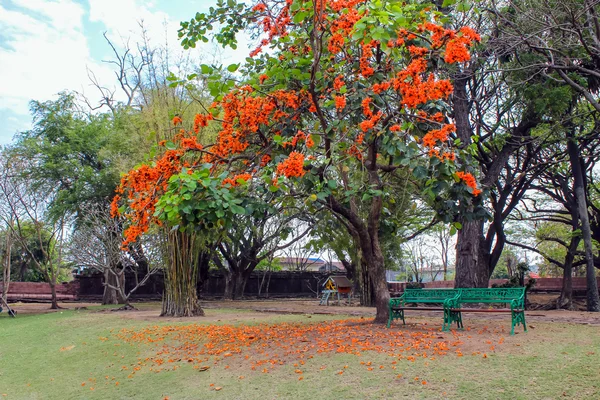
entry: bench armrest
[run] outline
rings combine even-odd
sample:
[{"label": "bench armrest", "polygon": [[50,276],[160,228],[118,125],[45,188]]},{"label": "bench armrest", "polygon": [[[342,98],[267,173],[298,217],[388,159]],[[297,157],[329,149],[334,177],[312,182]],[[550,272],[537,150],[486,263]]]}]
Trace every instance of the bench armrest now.
[{"label": "bench armrest", "polygon": [[517,299],[515,299],[511,300],[511,310],[518,309],[524,309],[525,304],[525,290],[522,295]]},{"label": "bench armrest", "polygon": [[460,298],[461,294],[460,290],[457,290],[455,296],[451,298],[445,299],[443,303],[444,308],[459,308],[460,306]]},{"label": "bench armrest", "polygon": [[389,303],[389,307],[390,309],[396,306],[402,306],[405,304],[404,295],[403,293],[400,297],[394,298],[390,298]]}]

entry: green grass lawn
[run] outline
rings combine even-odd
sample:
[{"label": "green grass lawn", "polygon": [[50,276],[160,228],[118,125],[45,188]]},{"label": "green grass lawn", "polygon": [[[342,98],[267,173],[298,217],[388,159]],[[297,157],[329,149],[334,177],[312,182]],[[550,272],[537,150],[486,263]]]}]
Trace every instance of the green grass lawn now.
[{"label": "green grass lawn", "polygon": [[[160,343],[125,342],[116,335],[123,329],[140,331],[146,328],[160,330],[162,326],[190,325],[190,320],[169,321],[132,319],[121,313],[101,313],[96,309],[36,315],[19,315],[14,319],[0,313],[0,399],[205,399],[284,399],[343,398],[356,399],[369,398],[546,399],[563,398],[600,399],[600,333],[597,326],[537,323],[529,332],[511,337],[499,330],[510,325],[509,320],[479,321],[472,319],[472,330],[460,333],[462,356],[452,349],[446,355],[411,359],[392,357],[384,351],[364,351],[359,355],[331,352],[306,358],[300,374],[291,357],[264,373],[258,368],[253,371],[243,355],[206,362],[210,369],[201,372],[184,359],[168,365],[170,370],[157,371],[150,362],[132,375],[133,368],[165,346],[179,346],[178,339],[170,336]],[[290,323],[315,324],[346,316],[259,315],[246,311],[223,309],[208,309],[206,313],[211,325],[231,324],[251,326],[261,323],[275,324]],[[438,325],[438,320],[422,318],[408,328],[395,324],[394,330],[410,329],[406,335],[418,334],[419,330]],[[439,332],[439,340],[455,341],[452,335]],[[356,335],[365,336],[363,328],[359,328]],[[312,341],[299,339],[303,347]],[[193,321],[202,325],[202,318]],[[229,317],[218,321],[220,315]],[[359,337],[365,342],[369,337]]]}]

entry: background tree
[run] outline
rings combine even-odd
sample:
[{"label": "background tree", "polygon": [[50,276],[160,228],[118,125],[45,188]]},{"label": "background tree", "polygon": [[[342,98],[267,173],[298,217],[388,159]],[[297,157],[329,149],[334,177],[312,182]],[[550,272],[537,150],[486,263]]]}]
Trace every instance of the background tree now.
[{"label": "background tree", "polygon": [[[124,304],[124,308],[132,308],[130,301],[131,295],[147,282],[151,277],[162,269],[162,263],[157,235],[151,235],[145,236],[143,242],[137,244],[145,250],[138,257],[131,251],[126,251],[121,248],[122,241],[123,221],[117,218],[111,218],[109,210],[92,206],[84,207],[79,227],[72,235],[68,243],[67,258],[76,266],[98,271],[104,275],[104,285],[109,285],[119,296],[118,302]],[[126,286],[128,282],[125,278],[126,274],[133,276],[133,282]]]},{"label": "background tree", "polygon": [[49,215],[47,204],[51,199],[52,192],[43,187],[36,186],[34,180],[25,180],[22,174],[23,166],[20,160],[7,157],[3,157],[3,170],[5,177],[0,183],[0,194],[5,205],[9,212],[8,221],[13,222],[8,224],[12,237],[29,257],[31,262],[49,285],[51,290],[51,309],[59,309],[56,293],[56,287],[62,268],[67,267],[63,263],[63,256],[65,233],[65,216]]},{"label": "background tree", "polygon": [[[535,0],[509,1],[505,7],[491,9],[498,30],[504,38],[506,45],[515,51],[527,52],[531,55],[523,60],[529,74],[538,75],[553,83],[560,83],[572,93],[567,111],[588,109],[592,112],[600,112],[600,104],[594,95],[598,92],[600,75],[597,71],[600,64],[600,58],[598,14],[600,5],[597,1],[540,2]],[[562,133],[574,179],[574,189],[585,252],[587,285],[587,310],[600,312],[600,300],[594,264],[594,253],[588,207],[585,173],[581,166],[582,158],[579,144],[587,138],[581,125],[575,124],[571,118]]]},{"label": "background tree", "polygon": [[231,223],[228,231],[223,239],[217,246],[222,257],[215,257],[215,263],[225,272],[226,282],[224,298],[233,300],[242,298],[248,278],[261,261],[271,258],[277,253],[289,247],[302,240],[312,229],[313,221],[298,208],[292,199],[283,198],[261,186],[249,185],[248,189],[240,206],[245,209],[245,213],[239,216]]}]

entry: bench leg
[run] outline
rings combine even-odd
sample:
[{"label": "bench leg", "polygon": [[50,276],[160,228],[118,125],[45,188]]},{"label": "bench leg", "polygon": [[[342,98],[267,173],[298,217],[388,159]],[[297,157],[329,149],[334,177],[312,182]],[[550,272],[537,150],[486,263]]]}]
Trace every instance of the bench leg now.
[{"label": "bench leg", "polygon": [[464,327],[462,319],[462,312],[458,311],[456,317],[457,327],[460,329],[464,329]]},{"label": "bench leg", "polygon": [[405,324],[404,314],[404,310],[397,310],[389,309],[389,315],[387,327],[390,328],[391,324],[394,319],[400,319],[404,322],[402,323]]},{"label": "bench leg", "polygon": [[511,314],[512,314],[512,318],[511,335],[514,335],[514,330],[516,326],[521,325],[523,326],[524,330],[524,332],[527,332],[527,328],[526,324],[524,311],[512,311]]},{"label": "bench leg", "polygon": [[449,331],[450,327],[450,310],[446,309],[444,309],[444,315],[443,326],[442,331],[445,332]]},{"label": "bench leg", "polygon": [[457,323],[457,329],[463,329],[462,317],[462,313],[459,311],[454,311],[450,309],[444,309],[444,318],[443,331],[450,331],[453,322]]}]

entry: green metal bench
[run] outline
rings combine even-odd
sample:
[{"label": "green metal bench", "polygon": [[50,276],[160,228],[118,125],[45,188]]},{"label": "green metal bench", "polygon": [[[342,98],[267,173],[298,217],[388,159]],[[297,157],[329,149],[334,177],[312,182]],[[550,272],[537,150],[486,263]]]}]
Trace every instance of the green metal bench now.
[{"label": "green metal bench", "polygon": [[[510,313],[511,313],[511,335],[514,335],[515,326],[522,325],[525,333],[527,330],[524,308],[525,306],[525,287],[518,287],[516,288],[470,288],[454,289],[460,291],[460,296],[456,301],[449,305],[448,315],[450,323],[456,322],[459,328],[463,328],[462,317],[462,312]],[[461,305],[470,303],[503,304],[510,306],[505,308],[491,308],[487,309],[467,308],[462,308]]]},{"label": "green metal bench", "polygon": [[[394,319],[401,319],[405,325],[405,318],[404,314],[405,310],[443,311],[444,315],[443,331],[450,330],[450,325],[453,321],[450,317],[450,306],[454,305],[460,294],[460,292],[454,289],[405,289],[404,293],[399,298],[391,298],[389,302],[389,317],[387,327],[389,328]],[[437,304],[440,306],[434,307],[428,307],[408,306],[408,304],[417,304],[415,303],[430,304]]]},{"label": "green metal bench", "polygon": [[[389,299],[389,311],[388,328],[394,319],[401,319],[405,324],[404,310],[443,311],[444,315],[442,331],[449,331],[453,322],[460,328],[464,328],[462,318],[462,312],[472,312],[511,313],[511,335],[514,335],[515,326],[522,325],[527,333],[524,310],[525,302],[525,287],[518,288],[496,288],[442,289],[406,289],[401,297]],[[503,304],[510,305],[510,308],[490,309],[462,308],[462,304],[470,303]],[[429,304],[433,303],[440,304],[442,307],[422,307],[406,306],[411,303],[418,303]]]}]

